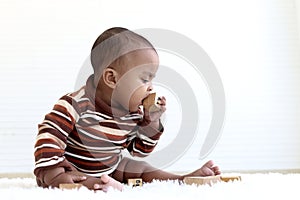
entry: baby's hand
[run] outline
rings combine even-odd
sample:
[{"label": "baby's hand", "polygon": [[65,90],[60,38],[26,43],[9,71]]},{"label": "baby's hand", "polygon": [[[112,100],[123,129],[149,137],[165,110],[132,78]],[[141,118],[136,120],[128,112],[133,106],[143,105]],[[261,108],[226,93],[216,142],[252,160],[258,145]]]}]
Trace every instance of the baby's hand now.
[{"label": "baby's hand", "polygon": [[87,177],[87,179],[83,181],[79,182],[88,188],[92,190],[101,190],[105,192],[107,192],[109,188],[112,188],[121,191],[123,190],[123,184],[109,176],[105,174],[99,178],[91,177]]}]

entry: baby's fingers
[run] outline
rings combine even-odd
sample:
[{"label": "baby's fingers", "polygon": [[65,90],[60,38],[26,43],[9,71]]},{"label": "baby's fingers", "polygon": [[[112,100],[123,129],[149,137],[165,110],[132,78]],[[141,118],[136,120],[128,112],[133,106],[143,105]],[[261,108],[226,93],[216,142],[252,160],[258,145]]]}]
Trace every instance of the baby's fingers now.
[{"label": "baby's fingers", "polygon": [[98,183],[94,184],[94,190],[101,190],[105,192],[107,192],[109,188],[111,188],[121,191],[123,190],[123,184],[120,183],[120,182],[105,174],[103,175],[102,175],[100,179],[101,181],[101,183]]},{"label": "baby's fingers", "polygon": [[86,180],[87,178],[84,174],[76,171],[71,171],[73,172],[68,172],[66,173],[70,176],[74,183]]},{"label": "baby's fingers", "polygon": [[86,176],[74,175],[71,176],[71,177],[74,183],[75,181],[75,183],[78,182],[83,181],[87,179]]},{"label": "baby's fingers", "polygon": [[161,106],[165,106],[166,104],[166,99],[163,95],[162,97],[159,97],[157,101],[157,104]]}]

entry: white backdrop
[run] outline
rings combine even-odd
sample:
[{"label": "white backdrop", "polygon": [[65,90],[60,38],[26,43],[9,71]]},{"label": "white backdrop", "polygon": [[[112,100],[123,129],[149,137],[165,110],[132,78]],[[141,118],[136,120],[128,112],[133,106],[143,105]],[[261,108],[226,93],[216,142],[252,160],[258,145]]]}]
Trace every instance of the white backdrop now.
[{"label": "white backdrop", "polygon": [[[115,26],[122,26],[133,30],[141,28],[162,28],[172,30],[183,34],[198,43],[208,54],[215,63],[224,84],[226,97],[226,119],[221,138],[213,152],[205,159],[213,159],[224,170],[255,170],[300,169],[300,30],[300,2],[293,0],[242,0],[178,1],[172,0],[158,1],[133,0],[129,1],[71,0],[52,1],[48,0],[0,0],[0,79],[1,83],[0,114],[0,173],[21,172],[31,172],[33,168],[33,146],[38,124],[60,96],[74,90],[75,81],[81,66],[85,61],[92,45],[97,36],[106,29]],[[189,150],[182,158],[168,168],[168,170],[185,170],[194,169],[205,161],[199,159],[199,151],[209,124],[210,107],[209,96],[204,92],[199,106],[204,110],[198,136]],[[163,148],[169,142],[176,127],[170,117],[166,126],[168,128],[158,148]],[[162,54],[162,63],[172,63],[176,59]],[[172,101],[168,104],[171,108],[176,105]],[[167,109],[167,116],[171,116],[171,109]]]}]

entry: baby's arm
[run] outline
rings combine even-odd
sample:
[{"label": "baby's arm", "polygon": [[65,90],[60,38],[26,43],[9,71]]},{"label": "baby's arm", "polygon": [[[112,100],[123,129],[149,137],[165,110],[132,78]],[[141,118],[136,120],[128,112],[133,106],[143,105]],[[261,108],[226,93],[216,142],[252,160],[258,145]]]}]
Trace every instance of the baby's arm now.
[{"label": "baby's arm", "polygon": [[154,103],[158,106],[154,109],[153,110],[153,106],[144,106],[144,115],[143,120],[138,123],[136,128],[134,130],[136,137],[132,140],[127,149],[132,154],[130,155],[142,157],[147,156],[152,152],[157,144],[160,137],[163,132],[164,129],[162,123],[161,125],[160,119],[161,115],[165,112],[166,108],[166,101],[165,97],[160,97],[156,103]]},{"label": "baby's arm", "polygon": [[[64,155],[67,141],[67,137],[73,129],[76,122],[76,117],[78,115],[71,97],[67,96],[64,96],[55,104],[51,112],[45,116],[45,118],[41,124],[39,124],[38,134],[36,139],[34,157],[35,155],[35,167],[34,174],[36,175],[38,182],[41,185],[45,187],[50,186],[57,186],[56,180],[61,180],[65,179],[65,182],[72,182],[70,178],[62,175],[65,171],[69,171],[74,167],[65,159]],[[62,179],[55,179],[55,177],[60,177],[61,175]]]}]

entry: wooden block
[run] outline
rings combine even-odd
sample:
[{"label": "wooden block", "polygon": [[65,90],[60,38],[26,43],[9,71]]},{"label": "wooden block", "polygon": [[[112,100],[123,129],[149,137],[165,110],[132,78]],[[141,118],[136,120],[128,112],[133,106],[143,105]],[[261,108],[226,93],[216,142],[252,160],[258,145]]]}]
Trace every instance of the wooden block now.
[{"label": "wooden block", "polygon": [[241,176],[237,176],[221,175],[217,175],[219,176],[214,176],[198,177],[199,176],[191,177],[187,177],[183,180],[185,184],[192,185],[192,184],[199,185],[209,184],[210,185],[217,182],[221,181],[225,182],[234,181],[239,181],[241,180]]},{"label": "wooden block", "polygon": [[240,181],[241,180],[241,176],[232,176],[222,175],[221,174],[220,179],[225,182],[234,181]]},{"label": "wooden block", "polygon": [[217,182],[221,181],[220,176],[210,176],[202,177],[197,176],[193,177],[185,177],[184,180],[183,180],[185,184],[191,185],[193,184],[198,185],[202,185],[206,184],[210,185]]},{"label": "wooden block", "polygon": [[73,189],[77,189],[77,190],[83,186],[82,184],[78,184],[73,183],[69,184],[59,184],[59,188],[61,189],[65,189],[69,190]]},{"label": "wooden block", "polygon": [[132,187],[141,186],[143,185],[143,182],[141,178],[136,178],[134,179],[128,179],[128,185],[131,185]]},{"label": "wooden block", "polygon": [[160,109],[156,103],[156,93],[150,93],[147,98],[143,100],[143,105],[145,109],[151,111],[149,112],[154,112],[159,110]]}]

